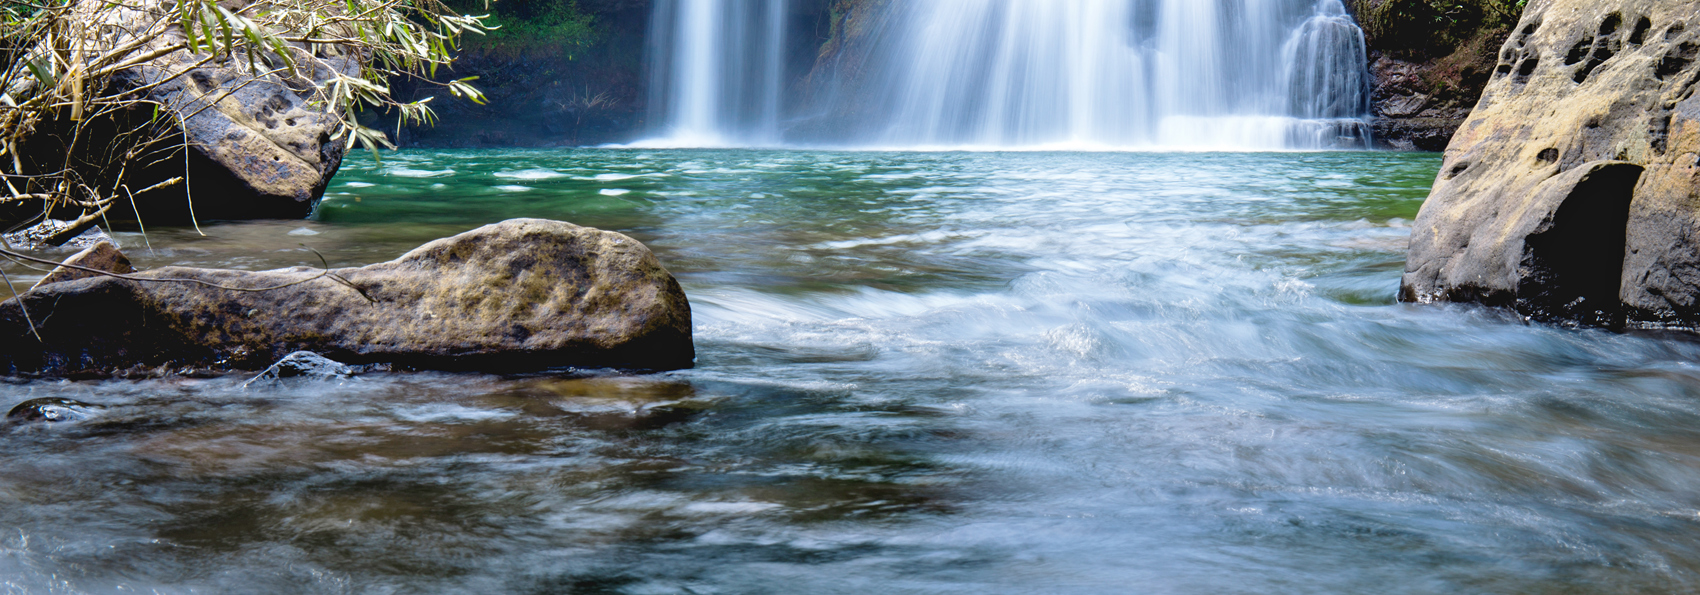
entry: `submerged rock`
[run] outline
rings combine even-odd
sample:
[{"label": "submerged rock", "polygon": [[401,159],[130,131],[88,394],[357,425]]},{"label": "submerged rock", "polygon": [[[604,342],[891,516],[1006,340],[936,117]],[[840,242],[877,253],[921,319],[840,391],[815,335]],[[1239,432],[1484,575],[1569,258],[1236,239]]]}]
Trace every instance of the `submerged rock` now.
[{"label": "submerged rock", "polygon": [[322,381],[346,379],[354,375],[357,371],[354,367],[325,357],[310,351],[299,351],[290,354],[245,383],[244,388],[260,383],[275,382],[287,378],[304,377],[310,380]]},{"label": "submerged rock", "polygon": [[603,367],[650,370],[686,369],[693,363],[689,305],[678,283],[643,244],[620,234],[553,221],[520,218],[429,243],[391,262],[328,272],[304,267],[260,272],[169,267],[132,274],[147,281],[102,277],[46,285],[0,304],[0,373],[32,375],[106,374],[139,367],[210,367],[259,370],[295,351],[312,351],[351,365],[385,363],[414,368],[520,371],[570,367]]},{"label": "submerged rock", "polygon": [[1692,327],[1700,323],[1700,129],[1700,100],[1693,93],[1700,76],[1700,18],[1692,3],[1655,0],[1535,0],[1499,54],[1500,61],[1478,106],[1451,142],[1432,192],[1415,222],[1400,296],[1403,301],[1468,301],[1513,307],[1531,318],[1631,327]]},{"label": "submerged rock", "polygon": [[85,420],[99,413],[101,407],[65,398],[49,397],[28,400],[15,406],[6,414],[5,419],[9,422],[17,423],[40,422],[64,422]]}]

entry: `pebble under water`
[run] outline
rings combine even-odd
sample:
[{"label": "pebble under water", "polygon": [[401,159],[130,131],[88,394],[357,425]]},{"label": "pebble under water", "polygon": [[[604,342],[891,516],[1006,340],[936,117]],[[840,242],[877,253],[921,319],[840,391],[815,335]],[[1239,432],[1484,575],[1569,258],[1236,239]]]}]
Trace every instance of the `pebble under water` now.
[{"label": "pebble under water", "polygon": [[[694,307],[698,368],[654,376],[528,376],[387,372],[278,378],[244,387],[251,374],[142,380],[0,382],[0,411],[37,399],[71,399],[84,415],[53,424],[14,419],[0,427],[0,593],[1680,593],[1700,586],[1700,345],[1689,337],[1535,326],[1495,309],[1394,304],[1409,227],[1440,164],[1438,155],[1386,153],[968,153],[604,150],[411,152],[349,159],[314,221],[227,223],[116,234],[138,267],[172,264],[256,269],[319,264],[308,246],[339,266],[386,261],[425,241],[515,216],[554,218],[624,232],[648,243],[682,282]],[[22,287],[42,274],[7,264]]]}]

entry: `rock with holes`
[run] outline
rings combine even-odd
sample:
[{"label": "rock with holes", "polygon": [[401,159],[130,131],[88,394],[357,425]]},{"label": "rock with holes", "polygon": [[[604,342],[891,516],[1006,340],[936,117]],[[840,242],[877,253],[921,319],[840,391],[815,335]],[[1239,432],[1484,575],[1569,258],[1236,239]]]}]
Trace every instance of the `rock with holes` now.
[{"label": "rock with holes", "polygon": [[1700,74],[1700,2],[1671,0],[1534,0],[1501,51],[1499,64],[1478,105],[1450,143],[1432,192],[1415,223],[1400,298],[1406,301],[1468,301],[1513,307],[1532,318],[1614,326],[1687,327],[1700,323],[1700,131],[1700,100],[1692,93]]},{"label": "rock with holes", "polygon": [[327,272],[303,267],[261,272],[169,267],[139,272],[125,278],[99,277],[44,285],[0,304],[0,374],[60,376],[102,375],[165,368],[263,369],[294,351],[310,351],[349,365],[386,364],[410,368],[520,372],[572,367],[665,370],[691,367],[694,359],[689,305],[678,283],[643,244],[619,234],[553,221],[519,218],[423,245],[392,262]]},{"label": "rock with holes", "polygon": [[[184,150],[135,160],[146,168],[131,179],[128,186],[135,191],[186,173],[188,183],[151,191],[137,198],[139,214],[115,210],[112,217],[139,215],[149,223],[215,219],[304,218],[312,212],[348,150],[338,119],[325,112],[329,103],[316,87],[339,74],[357,76],[362,63],[334,45],[295,45],[289,48],[297,67],[293,72],[275,66],[281,62],[261,55],[251,64],[247,55],[210,59],[206,54],[180,50],[165,54],[119,74],[115,85],[145,90],[145,97],[178,115]],[[166,0],[134,0],[120,5],[92,0],[83,0],[80,10],[89,18],[113,24],[112,32],[145,28],[142,23],[176,22],[174,3]],[[183,42],[181,31],[173,28],[143,51]],[[235,12],[265,10],[264,3],[220,2]],[[125,124],[119,124],[118,134],[125,133]]]}]

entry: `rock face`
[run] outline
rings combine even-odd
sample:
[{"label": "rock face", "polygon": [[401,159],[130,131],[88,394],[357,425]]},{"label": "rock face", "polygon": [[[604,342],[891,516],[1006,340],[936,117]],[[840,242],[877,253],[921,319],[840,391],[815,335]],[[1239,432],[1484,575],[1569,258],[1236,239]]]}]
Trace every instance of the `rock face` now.
[{"label": "rock face", "polygon": [[[188,184],[169,187],[137,198],[147,220],[184,220],[191,214],[198,219],[301,218],[311,213],[340,165],[349,143],[337,138],[341,125],[324,110],[328,103],[314,94],[314,85],[330,80],[336,72],[355,76],[361,64],[332,45],[318,45],[312,54],[299,45],[291,49],[300,68],[297,77],[284,73],[255,76],[244,57],[195,66],[204,56],[180,50],[139,65],[118,78],[117,85],[140,89],[164,81],[145,95],[184,116],[181,127],[188,153],[143,173],[133,189],[187,173]],[[102,2],[83,0],[90,17],[130,28],[163,17],[175,20],[173,4],[160,0],[133,1],[125,8],[94,10]],[[154,45],[164,45],[183,41],[182,33],[174,28]],[[227,3],[230,10],[240,11],[251,3]]]},{"label": "rock face", "polygon": [[[1371,94],[1373,117],[1371,121],[1373,137],[1379,147],[1397,150],[1442,151],[1471,112],[1471,102],[1480,95],[1467,92],[1472,81],[1462,75],[1453,80],[1444,94],[1435,93],[1433,80],[1439,59],[1421,63],[1397,59],[1377,51],[1369,66],[1374,84]],[[1478,90],[1484,81],[1474,82]],[[1469,99],[1463,99],[1458,95],[1468,95]]]},{"label": "rock face", "polygon": [[1509,306],[1532,318],[1632,327],[1694,327],[1700,320],[1700,107],[1693,90],[1700,79],[1700,3],[1675,0],[1534,0],[1500,53],[1500,61],[1478,106],[1452,140],[1432,192],[1415,223],[1400,298],[1406,301],[1469,301]]},{"label": "rock face", "polygon": [[167,267],[129,275],[147,281],[102,277],[46,285],[0,304],[0,375],[103,375],[141,368],[173,367],[262,369],[290,352],[309,350],[351,364],[387,363],[405,367],[460,370],[527,371],[568,367],[607,367],[648,370],[686,369],[694,364],[689,305],[679,285],[645,246],[627,236],[555,221],[524,219],[504,222],[427,244],[389,263],[325,272],[303,267],[262,272]]}]

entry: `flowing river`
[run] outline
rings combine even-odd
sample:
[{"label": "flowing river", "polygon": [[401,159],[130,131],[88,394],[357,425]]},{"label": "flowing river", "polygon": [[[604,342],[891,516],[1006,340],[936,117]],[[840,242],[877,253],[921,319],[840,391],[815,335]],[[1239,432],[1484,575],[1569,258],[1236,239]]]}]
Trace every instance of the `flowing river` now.
[{"label": "flowing river", "polygon": [[[400,372],[242,387],[246,375],[102,381],[3,381],[0,407],[39,397],[67,397],[106,408],[86,421],[0,427],[0,593],[1656,593],[1700,590],[1700,344],[1687,337],[1534,326],[1495,309],[1395,304],[1408,230],[1440,163],[1439,155],[1387,153],[1166,153],[689,151],[606,150],[413,152],[349,159],[315,221],[228,223],[117,234],[138,266],[177,264],[257,269],[306,264],[361,265],[390,259],[425,241],[515,216],[554,218],[627,233],[649,244],[683,284],[693,304],[699,361],[695,370],[649,376],[522,377]],[[40,274],[8,265],[16,283]]]}]

